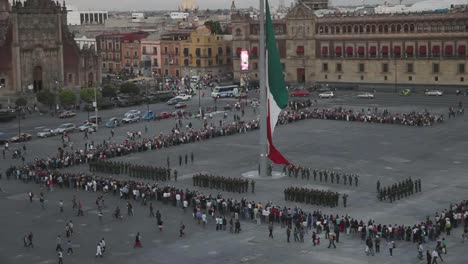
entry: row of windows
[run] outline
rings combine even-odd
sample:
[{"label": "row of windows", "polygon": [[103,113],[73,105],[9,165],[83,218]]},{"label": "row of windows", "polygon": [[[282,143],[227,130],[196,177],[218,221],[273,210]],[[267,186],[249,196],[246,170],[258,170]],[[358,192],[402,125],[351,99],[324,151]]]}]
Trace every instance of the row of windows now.
[{"label": "row of windows", "polygon": [[[456,72],[459,74],[463,74],[466,72],[465,69],[465,63],[461,63],[456,66]],[[413,63],[407,63],[406,66],[406,72],[409,73],[415,73],[415,68]],[[433,63],[432,66],[432,72],[430,73],[441,73],[440,70],[440,64],[438,63]],[[359,63],[357,68],[357,72],[363,73],[366,72],[366,68],[364,63]],[[389,64],[387,63],[382,63],[381,68],[381,72],[384,73],[389,73]],[[338,72],[343,72],[343,67],[341,63],[336,63],[335,66],[335,71]],[[322,63],[322,71],[324,72],[328,72],[329,70],[329,64],[327,63]]]},{"label": "row of windows", "polygon": [[426,23],[416,24],[412,23],[408,24],[382,24],[374,25],[376,24],[368,25],[326,25],[318,27],[316,33],[321,34],[356,34],[383,33],[383,34],[390,33],[413,33],[420,32],[418,33],[429,32],[463,32],[468,31],[468,24],[462,22],[458,23]]},{"label": "row of windows", "polygon": [[[110,51],[114,50],[114,43],[112,42],[108,42],[107,46],[107,50]],[[102,50],[106,50],[106,43],[103,39],[103,41],[101,41],[100,49]],[[115,50],[120,50],[120,45],[119,43],[115,43]]]},{"label": "row of windows", "polygon": [[[461,45],[455,46],[451,44],[437,45],[431,45],[431,46],[423,44],[418,46],[418,50],[415,51],[415,46],[411,45],[405,45],[405,50],[403,51],[401,45],[394,45],[391,51],[389,46],[385,45],[380,47],[380,51],[376,45],[368,46],[367,50],[365,46],[358,46],[356,50],[354,45],[348,45],[344,51],[342,46],[335,46],[334,51],[327,46],[322,46],[321,51],[322,58],[330,56],[341,57],[345,55],[348,57],[358,56],[359,57],[363,57],[367,55],[371,57],[377,57],[379,54],[383,57],[387,57],[391,55],[395,57],[401,57],[403,54],[407,57],[412,57],[417,56],[421,57],[436,56],[434,57],[443,56],[449,57],[452,56],[466,56],[466,45]],[[298,56],[304,54],[304,46],[297,46],[296,52]]]},{"label": "row of windows", "polygon": [[[389,79],[387,75],[383,76],[383,81],[388,81]],[[435,82],[439,81],[439,77],[438,76],[434,76],[434,80]],[[361,81],[365,81],[365,76],[363,75],[361,75],[360,78]],[[408,76],[408,81],[413,81],[413,76]],[[459,80],[460,82],[464,82],[465,78],[464,77],[460,77]],[[342,75],[337,75],[337,79],[340,80],[342,79]],[[328,80],[328,76],[326,73],[324,76],[325,81],[326,80]]]}]

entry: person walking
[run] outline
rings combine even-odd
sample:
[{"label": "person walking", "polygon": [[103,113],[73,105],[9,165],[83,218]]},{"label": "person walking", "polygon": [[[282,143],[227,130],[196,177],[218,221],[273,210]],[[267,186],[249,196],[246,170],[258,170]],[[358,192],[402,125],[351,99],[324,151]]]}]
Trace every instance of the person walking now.
[{"label": "person walking", "polygon": [[106,243],[103,237],[100,242],[101,250],[103,255],[106,251]]},{"label": "person walking", "polygon": [[103,256],[102,251],[101,244],[99,241],[97,244],[96,253],[96,257],[100,257],[102,258]]},{"label": "person walking", "polygon": [[72,244],[70,239],[69,241],[68,239],[67,244],[67,255],[73,254],[74,253],[73,250]]},{"label": "person walking", "polygon": [[318,245],[317,244],[317,236],[315,232],[316,231],[313,231],[312,236],[313,247],[314,246]]},{"label": "person walking", "polygon": [[182,155],[179,155],[179,165],[182,166]]},{"label": "person walking", "polygon": [[418,250],[418,258],[421,260],[423,260],[423,249],[424,249],[422,244],[423,243],[419,242],[417,250]]},{"label": "person walking", "polygon": [[31,204],[33,202],[33,198],[34,194],[31,190],[28,194],[29,200]]},{"label": "person walking", "polygon": [[152,203],[151,202],[149,206],[150,214],[149,212],[149,217],[155,217],[154,210]]},{"label": "person walking", "polygon": [[331,232],[330,231],[329,238],[329,243],[328,248],[329,248],[333,245],[334,248],[336,248],[335,241],[335,233]]},{"label": "person walking", "polygon": [[59,209],[60,213],[63,213],[64,208],[63,207],[64,205],[62,200],[60,200],[59,203]]},{"label": "person walking", "polygon": [[63,255],[62,251],[58,251],[57,255],[58,253],[58,264],[63,264]]},{"label": "person walking", "polygon": [[28,241],[28,243],[27,247],[29,247],[34,248],[33,241],[33,233],[31,232],[30,231],[27,237]]},{"label": "person walking", "polygon": [[185,226],[183,222],[181,222],[179,230],[179,237],[183,237],[185,234]]},{"label": "person walking", "polygon": [[191,162],[193,165],[194,161],[194,155],[192,151],[190,155]]},{"label": "person walking", "polygon": [[40,200],[41,207],[44,211],[45,207],[45,200],[44,195],[41,191],[40,196],[40,197],[39,201]]},{"label": "person walking", "polygon": [[140,234],[138,231],[135,238],[135,241],[134,248],[138,248],[136,247],[141,248],[142,246],[141,241]]},{"label": "person walking", "polygon": [[430,252],[428,251],[430,250],[426,250],[426,256],[427,264],[432,264],[432,256]]},{"label": "person walking", "polygon": [[56,239],[56,243],[57,243],[56,247],[56,251],[63,251],[61,244],[62,241],[60,235],[58,235]]},{"label": "person walking", "polygon": [[374,242],[375,242],[375,251],[376,253],[380,253],[380,237],[381,236],[377,235]]},{"label": "person walking", "polygon": [[270,222],[268,227],[269,233],[269,237],[272,238],[273,238],[273,222]]},{"label": "person walking", "polygon": [[438,263],[437,260],[439,256],[439,254],[435,248],[432,252],[432,264],[436,264]]},{"label": "person walking", "polygon": [[81,201],[79,201],[78,204],[78,211],[77,216],[84,216],[83,207]]}]

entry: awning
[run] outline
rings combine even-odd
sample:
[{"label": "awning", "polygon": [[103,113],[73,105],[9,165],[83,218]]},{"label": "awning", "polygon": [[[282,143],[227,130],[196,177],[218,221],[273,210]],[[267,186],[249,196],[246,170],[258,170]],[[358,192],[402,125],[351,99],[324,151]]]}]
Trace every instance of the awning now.
[{"label": "awning", "polygon": [[453,46],[451,45],[446,45],[445,48],[445,55],[453,55]]},{"label": "awning", "polygon": [[340,46],[336,47],[335,48],[335,54],[337,55],[341,55],[342,53],[342,47]]},{"label": "awning", "polygon": [[423,45],[424,46],[419,46],[419,54],[422,55],[426,55],[427,53],[427,47]]},{"label": "awning", "polygon": [[466,46],[464,45],[459,45],[458,48],[458,54],[461,55],[466,55]]},{"label": "awning", "polygon": [[297,46],[296,51],[296,53],[303,54],[304,52],[304,46]]},{"label": "awning", "polygon": [[347,55],[351,55],[352,57],[353,53],[353,47],[347,47],[346,51]]},{"label": "awning", "polygon": [[414,46],[407,46],[406,49],[406,54],[409,55],[413,55],[414,52],[413,47]]},{"label": "awning", "polygon": [[394,54],[397,55],[401,55],[401,47],[399,46],[394,46]]},{"label": "awning", "polygon": [[388,53],[388,46],[383,46],[382,49],[382,54],[387,55]]},{"label": "awning", "polygon": [[369,50],[369,53],[372,55],[376,55],[377,51],[376,46],[371,46]]},{"label": "awning", "polygon": [[358,47],[358,54],[360,55],[364,55],[365,51],[365,48],[363,46],[359,46],[361,47]]},{"label": "awning", "polygon": [[432,54],[435,55],[439,55],[440,53],[440,46],[438,45],[436,45],[432,47]]},{"label": "awning", "polygon": [[322,46],[322,55],[328,55],[328,47],[324,46],[323,48]]}]

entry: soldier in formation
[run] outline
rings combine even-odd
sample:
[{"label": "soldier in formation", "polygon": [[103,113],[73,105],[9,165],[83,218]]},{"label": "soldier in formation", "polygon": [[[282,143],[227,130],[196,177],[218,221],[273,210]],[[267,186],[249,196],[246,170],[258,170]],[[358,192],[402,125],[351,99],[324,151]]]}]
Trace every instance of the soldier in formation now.
[{"label": "soldier in formation", "polygon": [[320,170],[314,169],[298,166],[291,165],[287,165],[283,167],[283,174],[292,177],[310,180],[312,177],[314,181],[324,182],[328,183],[329,178],[331,183],[340,184],[341,181],[344,185],[348,185],[353,186],[353,180],[356,187],[358,186],[359,176],[354,174],[349,174],[336,171],[328,170]]},{"label": "soldier in formation", "polygon": [[[338,207],[339,198],[340,194],[336,192],[313,189],[311,189],[294,187],[290,187],[284,190],[285,200],[288,201],[324,206],[333,207]],[[342,200],[345,204],[347,196]]]},{"label": "soldier in formation", "polygon": [[[89,170],[92,172],[97,172],[113,174],[118,175],[123,174],[127,175],[131,177],[157,181],[166,181],[171,179],[171,169],[162,167],[131,164],[127,162],[107,161],[99,160],[97,161],[93,161],[89,163]],[[174,179],[176,176],[178,172],[174,171]]]},{"label": "soldier in formation", "polygon": [[206,174],[200,174],[202,173],[194,175],[192,178],[193,180],[193,186],[213,189],[225,191],[230,192],[234,192],[243,193],[248,192],[248,188],[250,183],[253,193],[255,184],[254,180],[250,181],[248,179],[238,178],[225,177]]},{"label": "soldier in formation", "polygon": [[378,193],[377,198],[381,201],[389,199],[390,202],[394,202],[395,200],[399,200],[405,197],[407,197],[413,194],[421,191],[421,179],[413,180],[410,178],[407,179],[399,182],[392,185],[381,188],[380,183],[378,183]]}]

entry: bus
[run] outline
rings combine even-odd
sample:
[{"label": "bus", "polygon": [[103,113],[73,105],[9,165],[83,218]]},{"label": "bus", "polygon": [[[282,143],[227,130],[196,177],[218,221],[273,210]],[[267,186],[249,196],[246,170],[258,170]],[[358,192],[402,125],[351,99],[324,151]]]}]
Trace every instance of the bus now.
[{"label": "bus", "polygon": [[215,87],[211,94],[212,98],[216,98],[235,97],[239,95],[239,86],[237,85],[230,85],[226,86],[219,86]]}]

